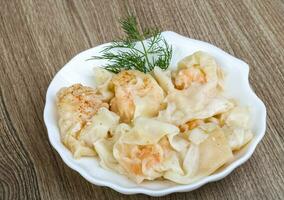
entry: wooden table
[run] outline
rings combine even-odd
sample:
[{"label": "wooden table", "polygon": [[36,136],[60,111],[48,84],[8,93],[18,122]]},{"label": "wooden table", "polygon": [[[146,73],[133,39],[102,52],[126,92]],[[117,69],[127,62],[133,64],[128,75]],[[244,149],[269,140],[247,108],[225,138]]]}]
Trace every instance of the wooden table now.
[{"label": "wooden table", "polygon": [[67,167],[49,143],[46,130],[43,121],[43,110],[47,88],[54,75],[68,60],[81,51],[122,36],[122,32],[119,27],[118,18],[125,16],[127,12],[133,12],[138,18],[141,26],[158,26],[165,30],[171,30],[189,37],[209,42],[246,61],[250,66],[250,82],[257,95],[265,102],[268,111],[266,135],[249,161],[237,169],[224,179],[215,183],[210,183],[193,192],[172,194],[161,198],[166,199],[284,199],[284,46],[284,3],[280,0],[197,1],[177,0],[145,0],[141,1],[127,0],[96,0],[92,1],[62,0],[26,0],[12,1],[1,0],[0,8],[0,115],[0,199],[144,199],[151,199],[151,197],[140,195],[125,196],[105,187],[99,187],[91,184],[85,180],[76,172]]}]

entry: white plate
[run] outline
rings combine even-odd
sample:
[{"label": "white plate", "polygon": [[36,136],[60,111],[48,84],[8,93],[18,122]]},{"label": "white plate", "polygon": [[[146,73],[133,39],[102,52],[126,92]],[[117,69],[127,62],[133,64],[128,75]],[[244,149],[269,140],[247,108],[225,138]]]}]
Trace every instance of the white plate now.
[{"label": "white plate", "polygon": [[226,95],[239,100],[240,104],[251,106],[252,128],[254,137],[247,147],[236,154],[234,160],[211,175],[203,178],[191,184],[185,185],[176,184],[169,181],[148,181],[138,185],[127,178],[110,170],[106,170],[100,167],[96,158],[90,158],[74,159],[68,149],[61,143],[59,129],[57,123],[56,104],[55,106],[56,94],[60,88],[76,83],[82,83],[83,85],[94,86],[93,69],[96,66],[101,66],[105,62],[99,60],[85,61],[92,56],[97,55],[107,44],[101,45],[82,52],[69,61],[56,75],[48,87],[44,112],[44,119],[47,129],[50,142],[67,165],[81,174],[86,179],[92,183],[97,185],[109,187],[121,193],[128,194],[142,193],[153,196],[160,196],[175,192],[183,192],[193,190],[209,182],[216,181],[223,178],[250,158],[256,147],[265,134],[266,122],[266,109],[264,104],[255,94],[251,88],[248,81],[249,67],[246,63],[232,56],[218,48],[208,43],[184,37],[176,33],[167,31],[162,33],[164,37],[173,47],[173,56],[171,66],[175,67],[178,60],[199,50],[201,50],[213,55],[226,74],[225,82],[226,88]]}]

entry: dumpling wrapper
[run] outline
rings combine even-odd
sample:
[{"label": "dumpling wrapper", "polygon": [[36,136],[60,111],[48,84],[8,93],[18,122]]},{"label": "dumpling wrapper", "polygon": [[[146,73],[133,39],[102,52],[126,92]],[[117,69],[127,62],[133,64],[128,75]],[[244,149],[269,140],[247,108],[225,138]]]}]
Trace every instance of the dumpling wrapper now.
[{"label": "dumpling wrapper", "polygon": [[98,92],[101,96],[102,100],[106,101],[110,101],[113,96],[114,96],[113,85],[111,84],[111,80],[114,75],[114,74],[110,72],[105,69],[99,67],[95,67],[97,68],[94,68],[94,77],[96,85],[96,86]]},{"label": "dumpling wrapper", "polygon": [[190,132],[188,138],[192,143],[198,145],[204,141],[204,140],[208,138],[209,134],[205,132],[205,131],[198,127],[198,128],[193,129],[192,131],[187,131]]},{"label": "dumpling wrapper", "polygon": [[186,125],[190,126],[188,128],[183,134],[187,136],[188,140],[194,144],[198,145],[203,142],[203,141],[209,137],[209,135],[217,129],[220,128],[219,121],[215,121],[217,120],[216,118],[212,119],[213,118],[209,118],[205,120],[198,120],[192,121]]},{"label": "dumpling wrapper", "polygon": [[175,135],[179,133],[179,129],[175,126],[170,124],[153,119],[143,117],[139,117],[134,120],[133,127],[129,132],[126,132],[121,136],[120,141],[124,143],[131,144],[141,145],[156,144],[163,136],[170,135]]},{"label": "dumpling wrapper", "polygon": [[80,141],[70,134],[66,134],[66,135],[63,140],[64,145],[70,150],[74,157],[74,158],[87,157],[95,156],[96,154],[96,153],[93,148],[92,148],[87,145],[82,141]]},{"label": "dumpling wrapper", "polygon": [[122,123],[123,124],[119,124],[116,128],[111,131],[111,137],[109,138],[101,138],[94,143],[94,146],[97,153],[100,159],[100,165],[105,168],[109,169],[113,169],[117,171],[122,174],[124,174],[126,173],[115,158],[113,154],[113,148],[120,136],[126,132],[130,131],[130,129],[131,129],[129,125]]},{"label": "dumpling wrapper", "polygon": [[133,127],[129,132],[127,132],[121,136],[120,141],[121,142],[127,144],[143,145],[156,144],[165,136],[167,136],[169,142],[172,148],[176,150],[177,151],[181,151],[186,148],[189,144],[186,140],[178,136],[179,130],[179,128],[171,124],[159,121],[159,120],[152,118],[151,118],[140,117],[135,119]]},{"label": "dumpling wrapper", "polygon": [[244,107],[237,106],[228,112],[224,114],[223,118],[224,122],[223,121],[224,125],[223,130],[227,138],[232,149],[233,150],[238,150],[248,143],[253,137],[253,133],[251,132],[250,125],[250,117],[248,108]]},{"label": "dumpling wrapper", "polygon": [[162,70],[161,68],[157,67],[155,67],[153,71],[154,72],[154,76],[157,81],[161,87],[166,93],[170,93],[170,92],[175,90],[174,84],[173,83],[171,79],[171,71],[167,70]]},{"label": "dumpling wrapper", "polygon": [[206,89],[202,88],[198,88],[194,89],[190,88],[189,89],[180,91],[173,91],[166,97],[165,101],[167,104],[167,108],[159,112],[158,119],[165,122],[172,123],[178,126],[195,119],[203,119],[208,118],[217,114],[225,112],[231,109],[234,105],[232,102],[221,96],[215,96],[214,94],[208,93]]},{"label": "dumpling wrapper", "polygon": [[85,126],[79,133],[77,137],[79,141],[84,141],[88,146],[92,147],[95,142],[99,139],[107,137],[109,132],[117,126],[119,122],[119,116],[116,114],[110,111],[106,108],[102,107],[98,111]]},{"label": "dumpling wrapper", "polygon": [[[107,138],[111,130],[115,128],[118,124],[119,120],[119,116],[114,113],[110,111],[106,108],[102,107],[98,111],[75,136],[68,136],[64,141],[64,142],[69,149],[71,149],[75,158],[78,158],[82,156],[91,156],[95,155],[94,148],[93,148],[95,143],[99,140]],[[94,152],[93,153],[89,155],[90,152]]]},{"label": "dumpling wrapper", "polygon": [[215,171],[233,158],[233,154],[225,136],[220,128],[209,135],[210,136],[206,139],[199,145],[192,144],[188,150],[187,154],[184,159],[183,166],[184,174],[174,173],[171,170],[165,173],[164,177],[177,183],[184,184],[188,184],[211,174]]}]

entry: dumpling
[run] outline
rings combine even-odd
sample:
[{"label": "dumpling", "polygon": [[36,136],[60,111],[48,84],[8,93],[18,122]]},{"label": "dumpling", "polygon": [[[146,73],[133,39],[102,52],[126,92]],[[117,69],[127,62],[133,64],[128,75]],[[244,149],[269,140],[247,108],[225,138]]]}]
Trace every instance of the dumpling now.
[{"label": "dumpling", "polygon": [[215,171],[233,158],[233,155],[231,149],[225,136],[221,129],[217,129],[211,133],[205,140],[198,145],[194,144],[191,144],[183,161],[183,173],[175,173],[171,171],[167,171],[164,176],[164,177],[177,183],[183,184],[187,184],[195,181],[205,176],[209,175]]},{"label": "dumpling", "polygon": [[204,84],[209,85],[214,87],[219,83],[220,85],[223,78],[223,74],[222,71],[215,61],[215,59],[205,52],[199,51],[191,55],[186,57],[179,62],[178,64],[178,68],[173,74],[173,78],[175,87],[178,89],[186,89],[193,85],[202,85]]},{"label": "dumpling", "polygon": [[207,54],[199,51],[185,58],[178,63],[178,68],[176,72],[174,72],[172,76],[173,82],[167,73],[157,69],[154,73],[157,80],[163,85],[165,90],[170,91],[166,97],[164,103],[167,105],[165,109],[159,112],[158,119],[167,122],[172,123],[178,126],[195,119],[204,119],[220,113],[226,112],[233,107],[233,103],[228,100],[220,94],[220,88],[223,77],[222,72],[213,58]]},{"label": "dumpling", "polygon": [[[59,126],[62,140],[64,144],[72,153],[74,157],[89,156],[94,156],[95,152],[93,148],[90,136],[90,133],[87,133],[90,128],[91,127],[87,127],[95,123],[93,118],[97,119],[100,118],[100,115],[104,115],[104,113],[108,112],[108,104],[102,101],[101,97],[96,90],[90,87],[83,86],[80,84],[76,84],[67,88],[63,88],[58,92],[57,97],[57,105],[59,120]],[[112,119],[112,122],[107,122],[109,126],[109,124],[114,125],[120,118],[113,113],[108,115],[106,113],[105,115]],[[99,133],[102,134],[103,130]],[[95,114],[100,113],[97,115]]]},{"label": "dumpling", "polygon": [[250,141],[253,137],[253,135],[250,128],[250,121],[249,112],[248,108],[244,107],[236,106],[238,107],[235,107],[227,113],[223,114],[222,119],[224,125],[223,129],[226,136],[233,151],[234,150],[238,150],[241,148]]},{"label": "dumpling", "polygon": [[155,168],[162,162],[163,154],[163,150],[159,144],[147,145],[138,145],[118,143],[114,147],[114,156],[118,162],[120,166],[124,169],[126,175],[137,183],[141,183],[144,179],[153,180],[163,175]]},{"label": "dumpling", "polygon": [[158,114],[161,107],[161,104],[164,98],[164,94],[162,89],[151,75],[147,74],[134,70],[127,70],[119,73],[112,78],[111,82],[114,86],[115,95],[111,102],[111,110],[118,114],[121,118],[121,122],[129,122],[133,119],[139,116],[152,117]]},{"label": "dumpling", "polygon": [[116,144],[114,145],[113,154],[115,158],[125,171],[127,176],[138,183],[142,182],[145,179],[149,180],[153,180],[163,175],[165,171],[171,170],[177,173],[182,173],[179,163],[179,159],[177,153],[171,145],[170,142],[169,136],[173,136],[178,134],[179,130],[176,126],[158,121],[158,120],[140,117],[139,117],[134,120],[133,128],[122,135],[121,136]]}]

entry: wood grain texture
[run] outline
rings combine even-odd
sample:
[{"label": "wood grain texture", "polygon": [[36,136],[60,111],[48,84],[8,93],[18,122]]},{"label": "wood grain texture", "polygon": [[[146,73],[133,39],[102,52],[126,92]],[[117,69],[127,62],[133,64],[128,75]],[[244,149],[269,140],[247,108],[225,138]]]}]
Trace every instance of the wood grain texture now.
[{"label": "wood grain texture", "polygon": [[165,30],[171,30],[192,38],[207,41],[244,60],[250,65],[250,83],[257,94],[265,103],[268,111],[266,135],[249,161],[237,169],[224,179],[215,183],[210,183],[193,192],[172,194],[159,199],[284,199],[284,46],[284,3],[280,0],[222,0],[207,1],[169,0],[103,0],[84,1],[70,0],[26,0],[12,1],[0,0],[0,141],[0,199],[127,199],[136,200],[153,198],[143,195],[125,196],[105,187],[98,187],[87,182],[79,174],[67,167],[49,143],[42,117],[46,91],[49,84],[56,72],[70,59],[79,52],[102,43],[112,40],[122,35],[117,19],[132,11],[138,18],[141,26],[158,26]]}]

